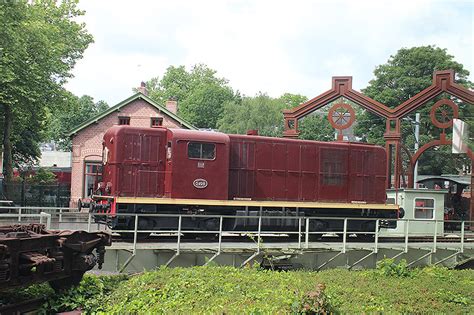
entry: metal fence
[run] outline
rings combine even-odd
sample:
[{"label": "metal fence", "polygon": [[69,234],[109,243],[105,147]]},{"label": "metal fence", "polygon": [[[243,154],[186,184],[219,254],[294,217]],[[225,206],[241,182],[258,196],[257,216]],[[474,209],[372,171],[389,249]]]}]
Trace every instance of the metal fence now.
[{"label": "metal fence", "polygon": [[[123,271],[136,255],[138,246],[142,235],[166,235],[175,237],[174,254],[165,265],[169,265],[183,250],[183,238],[189,235],[209,235],[214,238],[206,240],[206,249],[214,250],[214,254],[206,264],[212,261],[221,254],[226,245],[223,241],[223,237],[244,235],[255,241],[247,246],[255,251],[241,264],[244,265],[267,249],[275,248],[274,244],[263,242],[263,238],[268,236],[281,237],[282,241],[287,242],[286,247],[298,250],[306,250],[320,248],[326,237],[336,237],[336,241],[331,244],[331,249],[336,250],[337,254],[317,268],[319,269],[352,248],[355,241],[365,243],[364,248],[371,250],[368,254],[357,261],[354,265],[375,254],[386,245],[387,236],[382,235],[381,227],[386,220],[373,219],[375,228],[371,231],[354,231],[350,229],[351,221],[364,220],[372,220],[367,218],[301,217],[257,216],[203,215],[155,214],[130,214],[100,215],[92,213],[80,212],[73,208],[17,207],[0,207],[0,211],[8,210],[9,214],[0,214],[0,223],[12,222],[17,223],[27,223],[36,219],[45,220],[51,229],[80,229],[91,231],[108,229],[105,225],[96,223],[96,220],[103,220],[107,218],[128,217],[131,221],[131,228],[126,230],[116,230],[112,232],[128,236],[126,250],[130,252],[130,256],[120,269]],[[436,261],[436,265],[465,251],[467,241],[469,250],[474,249],[474,232],[465,229],[474,221],[415,220],[399,219],[396,224],[403,224],[403,235],[396,239],[400,253],[391,258],[395,258],[406,253],[423,239],[424,247],[429,249],[427,253],[415,260],[409,262],[409,266],[436,253],[438,249],[448,243],[453,253]],[[158,220],[173,218],[176,223],[174,227],[166,230],[140,229],[139,225],[140,219],[151,217]],[[216,220],[218,228],[201,232],[183,224],[186,220],[207,218]],[[283,231],[279,230],[267,230],[263,223],[267,219],[276,220],[293,220],[295,224],[295,229]],[[319,231],[314,228],[313,220],[333,220],[340,221],[341,228],[330,231]],[[247,227],[237,230],[226,228],[226,220],[253,220],[256,224],[251,227]],[[432,224],[432,230],[428,232],[416,232],[413,227],[421,222]],[[438,228],[439,224],[448,222],[459,228],[445,233]],[[241,242],[236,236],[235,242]],[[360,235],[365,237],[359,240]]]},{"label": "metal fence", "polygon": [[70,185],[60,184],[34,184],[23,182],[16,182],[7,184],[3,183],[3,191],[8,191],[8,199],[18,206],[47,207],[65,207],[69,206],[70,194]]}]

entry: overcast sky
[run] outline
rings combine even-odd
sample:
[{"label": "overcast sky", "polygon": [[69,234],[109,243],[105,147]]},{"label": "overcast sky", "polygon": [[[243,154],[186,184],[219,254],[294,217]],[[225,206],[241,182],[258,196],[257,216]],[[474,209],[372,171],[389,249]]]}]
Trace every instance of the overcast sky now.
[{"label": "overcast sky", "polygon": [[197,63],[203,63],[216,70],[219,76],[227,78],[232,88],[250,96],[262,90],[275,98],[286,92],[303,94],[311,98],[329,89],[332,76],[348,75],[353,77],[353,87],[358,90],[364,88],[373,76],[374,67],[383,63],[401,47],[432,45],[444,48],[469,70],[473,79],[474,52],[473,47],[474,24],[473,17],[474,1],[453,0],[449,1],[364,1],[360,0],[334,1],[258,1],[183,1],[169,0],[152,1],[82,0],[79,6],[87,12],[83,19],[95,40],[73,70],[75,76],[66,87],[77,95],[90,94],[96,101],[105,100],[111,106],[132,95],[132,88],[155,76],[161,77],[169,65],[184,65],[188,68]]}]

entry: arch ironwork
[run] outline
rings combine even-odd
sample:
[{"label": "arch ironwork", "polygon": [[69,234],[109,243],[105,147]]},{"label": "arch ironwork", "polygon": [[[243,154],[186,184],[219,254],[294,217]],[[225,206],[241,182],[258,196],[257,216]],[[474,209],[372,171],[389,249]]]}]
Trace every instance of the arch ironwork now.
[{"label": "arch ironwork", "polygon": [[[446,137],[446,129],[452,126],[452,119],[458,116],[458,107],[453,101],[444,98],[434,104],[430,115],[434,126],[442,129],[439,139],[434,139],[417,150],[409,159],[408,182],[401,185],[400,178],[402,172],[401,153],[403,149],[401,129],[401,119],[440,95],[446,93],[470,105],[474,105],[474,92],[454,82],[455,74],[453,70],[434,71],[431,85],[393,109],[366,96],[359,92],[352,89],[352,76],[332,77],[332,88],[295,108],[283,111],[285,123],[284,137],[299,137],[298,120],[342,97],[356,104],[382,118],[386,120],[386,129],[384,136],[387,155],[387,188],[394,187],[413,187],[413,170],[416,162],[423,152],[434,146],[445,145],[451,145],[452,141]],[[346,128],[352,124],[353,119],[343,119],[343,123],[337,124],[330,112],[328,118],[333,127],[339,131],[338,141],[342,141],[342,127]],[[474,170],[474,156],[472,151],[467,148],[467,154],[471,160],[472,168]],[[353,116],[347,113],[339,116],[339,119]],[[473,178],[471,187],[474,187],[474,175]],[[474,203],[470,203],[473,210]],[[335,104],[333,108],[341,104]]]}]

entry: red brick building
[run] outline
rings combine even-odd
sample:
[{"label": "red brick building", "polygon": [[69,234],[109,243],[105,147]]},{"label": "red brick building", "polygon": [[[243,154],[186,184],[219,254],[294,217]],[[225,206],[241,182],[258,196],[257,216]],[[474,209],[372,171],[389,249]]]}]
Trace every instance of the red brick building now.
[{"label": "red brick building", "polygon": [[177,115],[177,102],[171,100],[166,102],[165,106],[160,105],[155,102],[146,95],[146,91],[142,85],[141,91],[78,126],[71,131],[69,135],[72,139],[72,165],[71,198],[70,207],[76,207],[78,198],[84,198],[88,197],[94,184],[101,177],[102,143],[102,139],[106,130],[115,125],[125,125],[147,127],[153,127],[164,126],[170,128],[176,128],[197,129],[189,123],[185,121]]}]

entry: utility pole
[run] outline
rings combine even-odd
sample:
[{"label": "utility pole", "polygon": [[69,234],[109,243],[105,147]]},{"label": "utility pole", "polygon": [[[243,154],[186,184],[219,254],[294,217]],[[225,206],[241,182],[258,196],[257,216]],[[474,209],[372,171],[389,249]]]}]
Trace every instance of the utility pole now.
[{"label": "utility pole", "polygon": [[[418,150],[419,148],[419,135],[420,117],[420,113],[416,113],[415,120],[415,145],[414,143],[415,154]],[[414,169],[413,180],[414,178],[414,185],[416,189],[417,187],[417,185],[418,161],[416,161]]]}]

